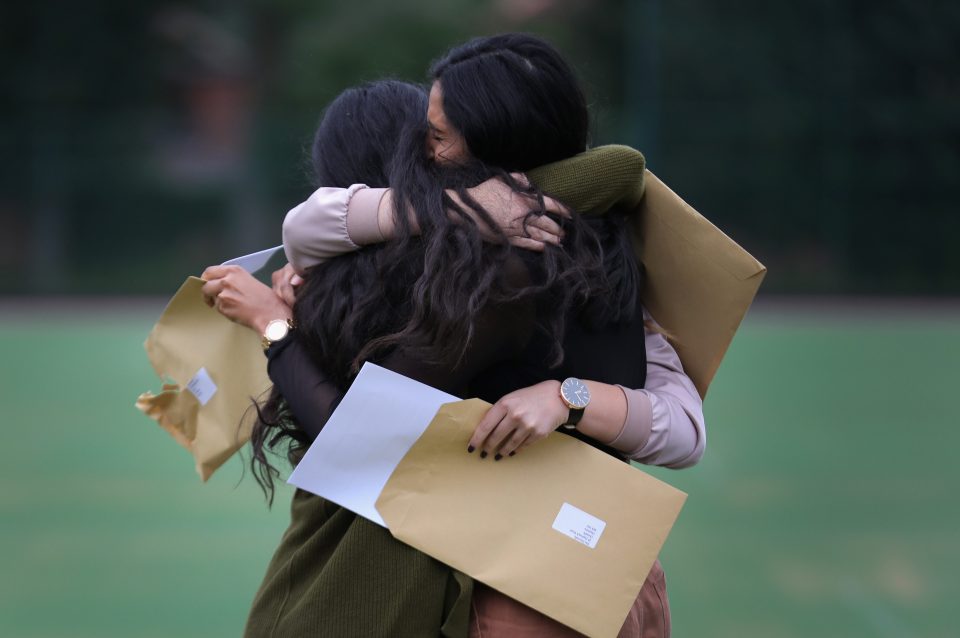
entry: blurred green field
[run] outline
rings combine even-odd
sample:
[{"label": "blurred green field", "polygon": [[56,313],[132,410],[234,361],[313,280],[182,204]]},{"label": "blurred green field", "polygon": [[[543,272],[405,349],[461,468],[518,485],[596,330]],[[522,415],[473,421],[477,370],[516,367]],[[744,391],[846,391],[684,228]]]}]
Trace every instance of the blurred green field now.
[{"label": "blurred green field", "polygon": [[[960,445],[960,431],[953,407],[960,373],[960,308],[872,304],[856,309],[794,301],[754,308],[734,343],[706,402],[709,442],[703,462],[691,470],[654,472],[691,495],[662,556],[668,579],[676,637],[945,637],[958,635],[953,606],[960,595],[960,511],[955,493],[960,475],[952,457]],[[208,637],[239,635],[254,591],[287,520],[288,490],[281,493],[272,513],[236,458],[204,486],[194,474],[191,457],[132,405],[139,392],[159,387],[140,345],[163,306],[160,300],[129,306],[93,300],[84,304],[0,303],[0,396],[4,461],[0,466],[0,636],[15,638]]]}]

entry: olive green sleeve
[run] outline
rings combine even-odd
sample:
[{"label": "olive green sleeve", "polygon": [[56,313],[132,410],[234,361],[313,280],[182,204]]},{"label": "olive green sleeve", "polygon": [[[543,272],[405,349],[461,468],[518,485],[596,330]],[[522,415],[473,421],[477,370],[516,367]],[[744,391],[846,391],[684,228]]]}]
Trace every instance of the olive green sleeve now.
[{"label": "olive green sleeve", "polygon": [[630,147],[621,145],[607,145],[592,149],[571,158],[536,168],[526,173],[529,179],[545,193],[568,205],[581,214],[603,214],[619,203],[631,208],[637,205],[643,197],[645,160],[640,152]]}]

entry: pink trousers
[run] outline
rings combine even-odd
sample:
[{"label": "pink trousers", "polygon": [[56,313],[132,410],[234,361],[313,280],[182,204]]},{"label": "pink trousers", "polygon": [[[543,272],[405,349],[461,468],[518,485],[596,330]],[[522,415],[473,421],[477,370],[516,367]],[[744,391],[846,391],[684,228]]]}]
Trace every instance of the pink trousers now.
[{"label": "pink trousers", "polygon": [[[470,638],[580,638],[582,634],[478,582],[474,589],[470,625]],[[664,572],[658,559],[651,570],[619,633],[618,638],[670,638],[670,616]]]}]

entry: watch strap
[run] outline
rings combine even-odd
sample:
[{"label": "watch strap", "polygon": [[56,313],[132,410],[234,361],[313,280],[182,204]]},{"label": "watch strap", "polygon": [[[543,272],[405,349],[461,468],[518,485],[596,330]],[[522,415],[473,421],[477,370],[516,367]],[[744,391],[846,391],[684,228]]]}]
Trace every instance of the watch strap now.
[{"label": "watch strap", "polygon": [[561,426],[570,429],[575,429],[576,425],[580,422],[585,412],[585,408],[570,408],[568,418],[566,422]]}]

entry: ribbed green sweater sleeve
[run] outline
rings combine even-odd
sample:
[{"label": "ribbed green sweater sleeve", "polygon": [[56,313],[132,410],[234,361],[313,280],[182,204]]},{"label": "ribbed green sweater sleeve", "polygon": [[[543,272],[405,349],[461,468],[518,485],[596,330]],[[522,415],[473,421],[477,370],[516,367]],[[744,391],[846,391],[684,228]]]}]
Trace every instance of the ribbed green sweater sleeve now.
[{"label": "ribbed green sweater sleeve", "polygon": [[571,158],[533,169],[527,173],[528,178],[547,194],[570,206],[579,213],[586,215],[603,214],[618,203],[631,208],[639,203],[644,193],[644,181],[645,159],[642,153],[630,147],[621,145],[608,145],[594,148]]}]

